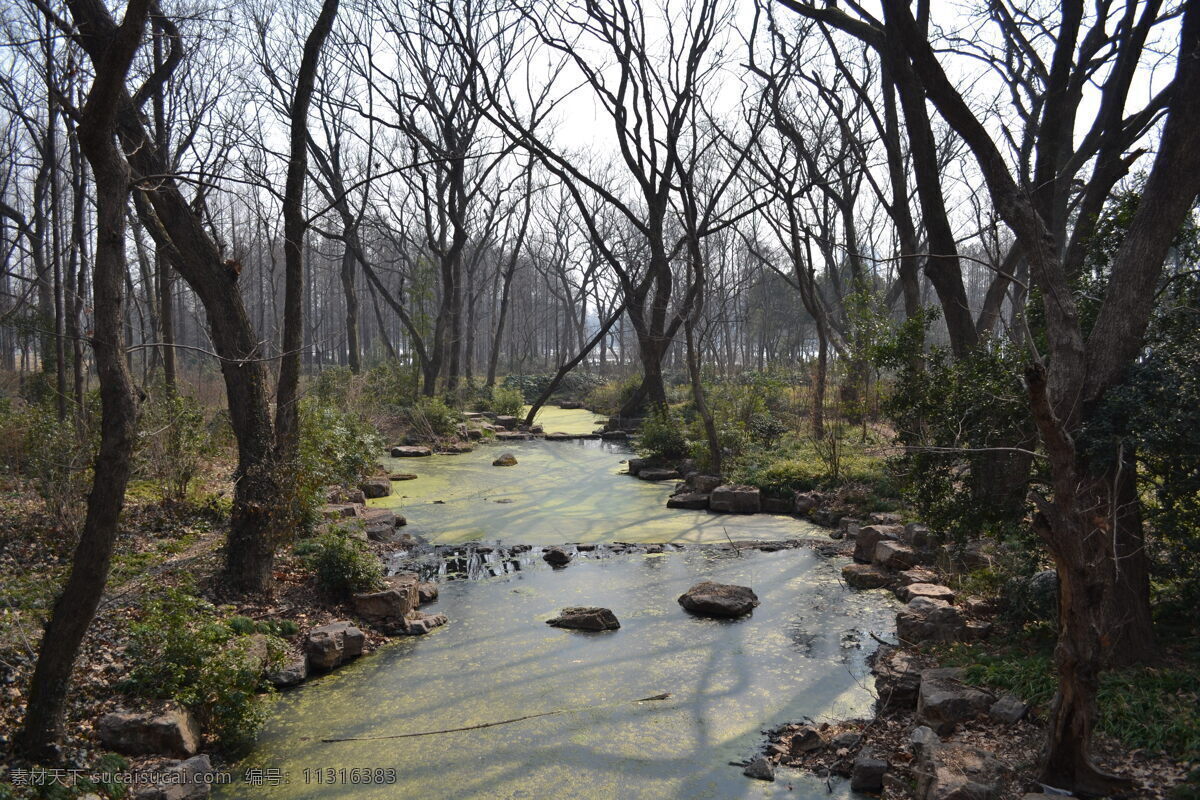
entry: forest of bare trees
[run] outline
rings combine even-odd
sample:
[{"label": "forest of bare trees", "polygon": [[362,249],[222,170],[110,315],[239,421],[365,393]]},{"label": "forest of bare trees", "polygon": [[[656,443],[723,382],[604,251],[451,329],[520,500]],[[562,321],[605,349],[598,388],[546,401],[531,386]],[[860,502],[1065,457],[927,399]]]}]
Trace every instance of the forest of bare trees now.
[{"label": "forest of bare trees", "polygon": [[[1091,760],[1100,671],[1153,653],[1150,575],[1135,452],[1099,452],[1081,444],[1138,359],[1166,284],[1191,269],[1174,244],[1200,189],[1200,2],[1003,0],[972,6],[887,0],[874,4],[754,0],[446,0],[288,0],[227,4],[165,0],[19,0],[0,10],[0,369],[7,393],[50,404],[62,426],[80,425],[98,388],[102,431],[73,569],[46,627],[21,742],[28,753],[53,753],[73,662],[104,590],[135,444],[138,407],[150,397],[186,393],[227,409],[237,451],[224,579],[232,595],[271,592],[274,555],[298,520],[287,489],[300,441],[299,401],[324,371],[394,369],[417,396],[462,404],[508,375],[578,371],[629,384],[617,417],[668,408],[671,385],[686,385],[714,473],[731,457],[705,395],[716,378],[778,369],[802,375],[809,390],[805,429],[822,441],[830,421],[906,369],[921,376],[929,361],[968,364],[982,353],[1020,353],[1021,416],[969,460],[968,494],[1018,520],[1027,512],[1060,581],[1056,694],[1040,773],[1047,784],[1101,796],[1122,783]],[[1139,195],[1103,271],[1093,266],[1099,225],[1117,196]],[[880,365],[881,341],[901,329],[911,332],[898,359]]]}]

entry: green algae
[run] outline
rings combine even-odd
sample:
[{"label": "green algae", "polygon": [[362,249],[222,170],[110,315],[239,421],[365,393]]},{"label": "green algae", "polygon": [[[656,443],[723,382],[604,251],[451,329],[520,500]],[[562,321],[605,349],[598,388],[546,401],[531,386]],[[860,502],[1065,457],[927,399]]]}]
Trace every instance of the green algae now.
[{"label": "green algae", "polygon": [[[733,540],[777,540],[817,534],[818,529],[810,523],[782,515],[736,515],[669,509],[664,504],[675,482],[648,483],[622,474],[632,453],[624,444],[594,440],[552,441],[533,440],[483,444],[467,454],[383,460],[389,471],[415,473],[418,479],[393,483],[394,495],[370,502],[374,505],[393,508],[405,515],[411,531],[435,543],[458,543],[477,540],[497,540],[538,545],[567,543],[645,542],[709,543]],[[519,462],[516,467],[493,468],[492,461],[503,452],[512,452]]]},{"label": "green algae", "polygon": [[[543,406],[534,419],[534,423],[542,425],[545,433],[566,433],[574,435],[591,434],[604,425],[606,420],[590,411],[579,409],[563,409],[557,406]],[[531,407],[526,405],[522,410],[522,415],[527,414]]]},{"label": "green algae", "polygon": [[[761,745],[763,728],[808,717],[818,721],[864,714],[873,700],[864,683],[873,633],[890,635],[892,604],[880,593],[848,593],[838,580],[839,565],[804,549],[741,555],[689,549],[655,558],[630,555],[605,558],[580,558],[564,571],[529,563],[521,572],[490,580],[446,583],[434,610],[446,613],[452,622],[427,637],[399,641],[374,655],[281,698],[254,755],[245,765],[284,770],[290,783],[253,788],[252,796],[267,798],[652,798],[829,797],[824,782],[784,770],[774,785],[752,781],[727,762],[748,758]],[[710,579],[753,586],[762,602],[750,617],[733,622],[694,618],[680,608],[674,598],[697,580]],[[617,631],[591,635],[548,627],[543,622],[562,607],[601,604],[613,609],[623,626]],[[402,740],[320,743],[323,737],[382,736],[473,725],[545,711],[586,707],[590,709],[485,729]],[[312,769],[394,769],[394,785],[315,784]],[[638,704],[625,701],[666,691],[673,695],[668,701]],[[217,792],[224,799],[249,796],[246,785],[234,785]],[[844,786],[835,786],[834,797],[850,796]]]}]

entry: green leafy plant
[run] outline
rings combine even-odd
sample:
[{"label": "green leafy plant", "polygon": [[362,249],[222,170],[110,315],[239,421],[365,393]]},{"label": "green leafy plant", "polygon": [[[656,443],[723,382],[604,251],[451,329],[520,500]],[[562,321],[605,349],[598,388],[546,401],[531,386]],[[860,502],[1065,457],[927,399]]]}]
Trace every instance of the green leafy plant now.
[{"label": "green leafy plant", "polygon": [[241,635],[237,631],[253,631],[253,622],[242,616],[225,621],[211,603],[182,589],[172,588],[148,601],[141,620],[131,625],[128,652],[133,666],[122,688],[136,694],[159,699],[174,699],[193,711],[203,728],[231,753],[242,752],[250,745],[265,720],[265,710],[256,695],[267,688],[263,676],[282,665],[287,646],[276,637],[261,634]]},{"label": "green leafy plant", "polygon": [[660,408],[653,411],[644,419],[639,440],[639,451],[650,457],[666,460],[676,460],[689,454],[688,442],[684,434],[682,422],[668,409]]},{"label": "green leafy plant", "polygon": [[525,402],[525,398],[519,389],[513,387],[499,386],[493,386],[491,394],[491,409],[500,415],[520,416]]},{"label": "green leafy plant", "polygon": [[383,585],[383,571],[379,559],[365,549],[362,544],[345,533],[336,529],[317,538],[308,558],[315,573],[319,587],[331,597],[344,598],[354,593],[376,590]]}]

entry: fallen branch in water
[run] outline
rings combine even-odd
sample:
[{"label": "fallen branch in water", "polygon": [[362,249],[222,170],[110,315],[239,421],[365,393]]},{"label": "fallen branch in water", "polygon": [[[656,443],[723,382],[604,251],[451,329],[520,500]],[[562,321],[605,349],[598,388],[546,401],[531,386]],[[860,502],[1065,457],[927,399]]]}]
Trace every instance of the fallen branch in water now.
[{"label": "fallen branch in water", "polygon": [[541,717],[588,711],[632,703],[666,700],[672,695],[668,692],[658,694],[629,701],[575,708],[555,710],[531,714],[509,719],[455,728],[389,735],[335,738],[326,738],[319,740],[323,743],[330,743],[356,741],[401,739],[475,730],[493,727]]}]

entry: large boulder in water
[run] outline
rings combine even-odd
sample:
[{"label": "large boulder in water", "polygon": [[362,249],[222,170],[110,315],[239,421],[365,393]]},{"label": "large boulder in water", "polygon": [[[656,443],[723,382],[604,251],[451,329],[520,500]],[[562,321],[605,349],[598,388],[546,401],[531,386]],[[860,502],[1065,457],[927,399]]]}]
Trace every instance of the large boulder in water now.
[{"label": "large boulder in water", "polygon": [[366,637],[360,629],[345,621],[336,621],[310,630],[306,637],[304,647],[310,670],[326,671],[362,654]]},{"label": "large boulder in water", "polygon": [[381,498],[386,497],[392,494],[392,487],[389,478],[374,478],[365,481],[359,485],[359,489],[366,498]]},{"label": "large boulder in water", "polygon": [[722,485],[713,490],[710,497],[709,508],[713,511],[733,513],[758,513],[761,509],[761,499],[760,490],[755,487],[736,485]]},{"label": "large boulder in water", "polygon": [[716,583],[709,581],[704,581],[693,586],[678,598],[679,604],[687,610],[699,615],[726,618],[735,618],[750,613],[759,603],[757,596],[749,587]]},{"label": "large boulder in water", "polygon": [[514,466],[518,464],[516,457],[511,453],[505,453],[495,459],[492,463],[493,466],[500,467]]},{"label": "large boulder in water", "polygon": [[547,624],[556,627],[589,631],[596,631],[615,630],[620,628],[620,624],[613,612],[609,609],[601,607],[569,607],[561,610],[558,616],[547,620]]}]

